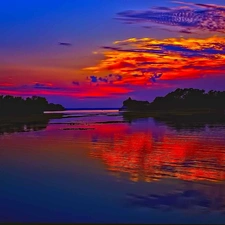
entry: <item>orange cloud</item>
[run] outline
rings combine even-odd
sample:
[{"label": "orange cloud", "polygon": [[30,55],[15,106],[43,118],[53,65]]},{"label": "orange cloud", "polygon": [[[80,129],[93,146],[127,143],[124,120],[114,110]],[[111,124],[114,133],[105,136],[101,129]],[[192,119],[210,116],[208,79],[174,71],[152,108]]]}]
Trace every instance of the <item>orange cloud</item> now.
[{"label": "orange cloud", "polygon": [[222,74],[225,68],[225,38],[216,36],[203,39],[197,38],[170,38],[161,40],[149,38],[132,38],[120,41],[115,41],[111,47],[104,47],[102,53],[105,57],[96,66],[84,68],[85,71],[92,71],[93,73],[108,72],[122,75],[123,77],[122,81],[115,82],[115,84],[128,83],[135,85],[142,85],[148,83],[153,73],[163,73],[163,76],[159,79],[169,80],[178,79],[197,78],[206,75]]},{"label": "orange cloud", "polygon": [[[80,71],[78,77],[73,69],[67,69],[36,67],[1,66],[0,70],[0,74],[2,78],[0,86],[0,94],[27,95],[51,95],[68,96],[80,98],[103,97],[113,97],[136,91],[146,85],[148,85],[152,88],[162,88],[168,86],[169,81],[200,78],[203,76],[219,76],[224,74],[225,66],[225,37],[214,36],[205,39],[199,38],[170,38],[166,39],[140,38],[132,38],[124,40],[116,41],[110,47],[103,47],[101,60],[95,66],[87,67]],[[164,80],[164,82],[156,82],[159,80]],[[87,75],[81,76],[81,72]]]}]

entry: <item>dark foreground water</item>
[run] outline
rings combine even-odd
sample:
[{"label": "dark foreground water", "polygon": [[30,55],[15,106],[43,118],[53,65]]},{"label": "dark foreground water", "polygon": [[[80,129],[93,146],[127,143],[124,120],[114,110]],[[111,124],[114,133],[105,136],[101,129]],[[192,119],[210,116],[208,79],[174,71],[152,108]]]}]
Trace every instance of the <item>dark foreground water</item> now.
[{"label": "dark foreground water", "polygon": [[51,120],[45,124],[25,125],[1,130],[0,137],[0,222],[51,222],[138,223],[225,223],[225,126],[221,124],[194,123],[190,125],[167,123],[157,121],[152,118],[142,119],[126,122],[117,111],[80,111],[75,113],[71,111],[65,118]]}]

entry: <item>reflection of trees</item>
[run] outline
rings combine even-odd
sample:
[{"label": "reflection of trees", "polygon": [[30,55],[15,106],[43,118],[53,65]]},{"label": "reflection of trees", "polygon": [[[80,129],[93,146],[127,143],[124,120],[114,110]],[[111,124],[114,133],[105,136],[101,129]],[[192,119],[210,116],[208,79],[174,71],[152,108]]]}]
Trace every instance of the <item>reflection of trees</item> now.
[{"label": "reflection of trees", "polygon": [[57,118],[62,118],[62,114],[47,114],[42,115],[27,117],[12,117],[14,118],[8,117],[3,120],[2,121],[0,125],[0,135],[3,134],[7,133],[24,132],[35,131],[42,130],[46,128],[50,120],[50,119]]},{"label": "reflection of trees", "polygon": [[211,127],[211,128],[220,126],[224,126],[225,128],[225,121],[221,121],[205,120],[202,121],[198,120],[193,120],[182,118],[173,118],[175,119],[169,118],[165,118],[155,117],[154,120],[157,124],[164,124],[178,131],[186,130],[189,131],[196,131],[200,132],[205,130],[206,127]]},{"label": "reflection of trees", "polygon": [[157,139],[152,131],[143,132],[139,130],[139,131],[113,133],[115,134],[109,138],[102,136],[97,137],[98,143],[93,143],[93,146],[91,156],[102,160],[106,166],[108,170],[118,175],[125,173],[129,174],[131,179],[135,181],[140,180],[148,181],[161,179],[167,177],[172,177],[184,180],[200,180],[221,181],[225,179],[225,168],[224,164],[225,160],[225,142],[222,138],[209,134],[206,138],[203,133],[197,133],[193,134],[189,132],[175,133],[162,134]]},{"label": "reflection of trees", "polygon": [[48,121],[43,121],[43,123],[25,123],[15,124],[11,124],[3,126],[0,126],[0,134],[11,133],[19,132],[23,132],[36,131],[44,129],[47,127]]},{"label": "reflection of trees", "polygon": [[124,121],[128,121],[129,123],[136,122],[142,120],[146,120],[150,117],[152,117],[157,124],[164,124],[172,128],[178,130],[176,131],[182,130],[199,131],[197,132],[204,131],[206,127],[206,126],[211,127],[225,126],[225,118],[221,115],[217,115],[214,117],[211,115],[206,115],[186,116],[170,116],[166,117],[166,116],[150,115],[145,113],[141,114],[129,113],[130,112],[125,112],[122,114]]}]

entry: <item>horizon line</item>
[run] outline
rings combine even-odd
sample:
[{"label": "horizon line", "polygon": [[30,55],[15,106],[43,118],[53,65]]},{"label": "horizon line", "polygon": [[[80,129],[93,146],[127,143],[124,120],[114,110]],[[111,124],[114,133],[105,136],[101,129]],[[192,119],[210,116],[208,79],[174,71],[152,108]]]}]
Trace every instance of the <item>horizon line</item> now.
[{"label": "horizon line", "polygon": [[109,107],[111,108],[103,107],[97,107],[83,108],[75,108],[65,107],[66,110],[81,110],[94,109],[118,109],[121,107]]}]

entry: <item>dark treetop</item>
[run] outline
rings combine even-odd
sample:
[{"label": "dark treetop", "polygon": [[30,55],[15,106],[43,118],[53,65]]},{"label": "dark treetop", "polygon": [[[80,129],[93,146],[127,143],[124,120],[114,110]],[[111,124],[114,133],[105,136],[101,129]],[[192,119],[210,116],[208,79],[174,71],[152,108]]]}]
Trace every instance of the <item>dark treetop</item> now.
[{"label": "dark treetop", "polygon": [[148,101],[141,101],[133,100],[129,98],[123,102],[123,107],[121,108],[130,111],[151,111],[155,110],[159,111],[180,110],[199,110],[206,109],[209,111],[224,112],[225,108],[225,91],[214,91],[212,90],[207,93],[203,90],[195,89],[191,88],[187,89],[188,88],[182,89],[179,88],[174,91],[170,93],[163,97],[156,97],[153,102],[149,103]]},{"label": "dark treetop", "polygon": [[43,114],[45,110],[46,111],[55,111],[64,110],[63,106],[59,104],[48,103],[48,102],[45,98],[41,97],[34,96],[30,98],[31,97],[24,99],[20,97],[15,97],[7,95],[5,96],[0,96],[0,116],[19,115],[24,115]]}]

